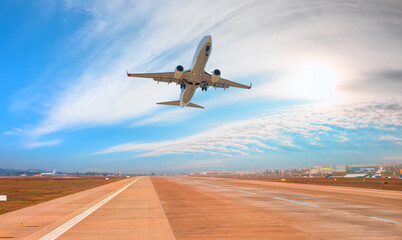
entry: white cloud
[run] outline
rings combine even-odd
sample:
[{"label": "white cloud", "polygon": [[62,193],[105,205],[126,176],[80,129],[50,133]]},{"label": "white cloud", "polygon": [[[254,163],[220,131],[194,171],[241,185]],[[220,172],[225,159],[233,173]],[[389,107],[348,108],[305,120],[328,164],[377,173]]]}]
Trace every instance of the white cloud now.
[{"label": "white cloud", "polygon": [[11,135],[18,136],[23,134],[24,132],[22,129],[18,128],[13,128],[12,130],[4,132],[3,134],[6,135]]},{"label": "white cloud", "polygon": [[[43,121],[30,131],[30,135],[37,137],[65,129],[111,124],[130,119],[147,117],[137,125],[166,121],[176,111],[159,112],[155,102],[167,99],[177,99],[178,89],[172,86],[156,85],[149,80],[128,79],[123,75],[126,69],[142,72],[173,69],[178,63],[188,67],[197,41],[205,34],[213,34],[214,50],[206,70],[221,69],[223,77],[235,80],[254,80],[255,90],[243,95],[225,93],[225,100],[221,103],[244,100],[248,98],[310,99],[310,87],[302,93],[298,92],[303,86],[300,79],[291,77],[303,72],[303,67],[318,63],[337,73],[339,80],[334,90],[343,92],[343,97],[367,96],[371,98],[378,96],[400,96],[401,81],[394,81],[396,74],[388,74],[393,71],[398,73],[402,68],[401,50],[401,4],[380,1],[365,5],[358,1],[349,1],[345,3],[338,1],[307,1],[303,2],[287,1],[259,1],[255,2],[233,1],[171,1],[167,2],[127,1],[104,1],[82,2],[65,0],[65,7],[73,11],[85,11],[91,19],[67,42],[64,54],[79,53],[80,57],[86,53],[87,58],[81,59],[84,69],[75,78],[67,79],[62,91],[54,95],[49,101]],[[365,81],[372,76],[392,77],[386,85],[381,81]],[[184,120],[190,115],[190,111],[180,117]],[[376,92],[379,86],[386,86],[381,92]],[[194,14],[195,10],[205,14]]]},{"label": "white cloud", "polygon": [[379,138],[380,140],[391,141],[395,141],[397,144],[402,146],[402,138],[398,138],[394,136],[388,135],[387,136],[383,136]]},{"label": "white cloud", "polygon": [[63,141],[59,140],[52,140],[50,141],[40,141],[32,142],[27,145],[27,148],[31,149],[34,148],[42,147],[47,146],[52,146],[60,144]]},{"label": "white cloud", "polygon": [[[96,154],[114,153],[128,151],[135,151],[140,153],[140,156],[159,156],[171,154],[189,154],[194,153],[217,154],[246,154],[255,151],[259,152],[255,148],[264,148],[272,150],[281,150],[281,146],[293,147],[297,147],[293,142],[296,137],[314,140],[314,145],[320,146],[320,138],[317,136],[323,136],[331,133],[336,136],[342,141],[348,141],[347,130],[366,128],[381,129],[385,126],[392,126],[400,128],[402,124],[399,120],[402,116],[402,107],[397,110],[389,108],[389,104],[374,104],[359,102],[346,104],[312,104],[286,108],[282,109],[257,117],[246,120],[229,123],[207,131],[203,133],[175,140],[146,143],[128,143],[111,147],[103,150]],[[274,144],[271,147],[267,143]]]},{"label": "white cloud", "polygon": [[350,141],[351,140],[347,137],[343,135],[337,137],[340,139],[341,143],[342,142]]},{"label": "white cloud", "polygon": [[263,151],[256,147],[255,147],[252,149],[256,152],[263,153]]},{"label": "white cloud", "polygon": [[[199,109],[189,108],[180,108],[174,107],[174,109],[172,110],[167,110],[158,112],[144,119],[135,121],[132,125],[132,126],[136,126],[147,125],[158,123],[159,127],[161,125],[169,125],[173,123],[179,122],[189,118],[189,117],[193,117],[201,113]],[[167,106],[163,106],[164,109]]]},{"label": "white cloud", "polygon": [[393,141],[402,141],[402,138],[398,138],[394,136],[388,135],[386,136],[382,136],[379,138],[380,140]]},{"label": "white cloud", "polygon": [[283,141],[281,143],[282,146],[291,147],[298,147],[291,142],[293,141],[287,140]]}]

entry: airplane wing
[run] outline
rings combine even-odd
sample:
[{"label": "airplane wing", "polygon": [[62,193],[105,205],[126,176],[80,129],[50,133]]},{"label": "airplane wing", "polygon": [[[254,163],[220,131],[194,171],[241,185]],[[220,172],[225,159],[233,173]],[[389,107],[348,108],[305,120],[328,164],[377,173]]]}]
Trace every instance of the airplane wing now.
[{"label": "airplane wing", "polygon": [[183,80],[174,78],[174,72],[170,72],[152,73],[137,73],[139,74],[133,73],[128,73],[127,71],[127,76],[130,77],[147,78],[151,78],[156,81],[159,82],[163,82],[170,83],[175,82],[173,83],[181,84]]},{"label": "airplane wing", "polygon": [[251,83],[249,86],[245,85],[232,81],[228,80],[224,78],[220,78],[217,83],[213,83],[211,79],[211,75],[209,73],[205,72],[204,76],[204,80],[207,84],[207,86],[210,86],[216,88],[223,88],[225,89],[231,87],[242,88],[246,89],[250,89],[252,87]]}]

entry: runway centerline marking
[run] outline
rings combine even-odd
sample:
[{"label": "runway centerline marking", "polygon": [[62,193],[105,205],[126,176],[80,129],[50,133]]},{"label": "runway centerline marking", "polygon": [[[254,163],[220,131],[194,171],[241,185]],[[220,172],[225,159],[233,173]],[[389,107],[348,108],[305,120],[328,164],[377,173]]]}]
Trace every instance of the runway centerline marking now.
[{"label": "runway centerline marking", "polygon": [[400,223],[397,221],[395,221],[382,218],[376,217],[371,216],[370,218],[369,216],[369,218],[378,220],[387,222],[396,223]]},{"label": "runway centerline marking", "polygon": [[315,207],[320,207],[317,205],[306,203],[296,201],[282,198],[272,197],[275,199],[285,201],[294,203],[299,204],[310,206]]},{"label": "runway centerline marking", "polygon": [[78,223],[84,219],[98,209],[118,195],[140,179],[143,177],[139,177],[119,190],[113,193],[93,206],[89,208],[83,212],[54,230],[41,238],[39,239],[42,240],[53,240],[57,238],[70,229]]}]

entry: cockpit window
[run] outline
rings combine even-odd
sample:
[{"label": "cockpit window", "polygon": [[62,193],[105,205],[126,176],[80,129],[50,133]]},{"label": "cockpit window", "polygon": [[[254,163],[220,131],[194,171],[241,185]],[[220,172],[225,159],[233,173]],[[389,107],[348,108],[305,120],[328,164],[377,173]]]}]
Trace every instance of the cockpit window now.
[{"label": "cockpit window", "polygon": [[206,50],[205,48],[206,52],[208,52],[210,51],[210,46],[206,46]]}]

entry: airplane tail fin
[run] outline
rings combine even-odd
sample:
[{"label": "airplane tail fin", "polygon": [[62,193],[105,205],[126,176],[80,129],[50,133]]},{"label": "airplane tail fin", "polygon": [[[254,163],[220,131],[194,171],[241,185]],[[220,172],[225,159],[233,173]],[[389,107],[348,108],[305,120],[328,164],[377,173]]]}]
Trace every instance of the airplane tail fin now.
[{"label": "airplane tail fin", "polygon": [[55,174],[56,173],[56,169],[54,169],[52,173]]},{"label": "airplane tail fin", "polygon": [[374,174],[379,175],[381,175],[382,171],[383,171],[383,167],[378,168],[380,169]]},{"label": "airplane tail fin", "polygon": [[[180,106],[180,101],[171,101],[167,102],[160,102],[156,104],[164,105],[167,105]],[[186,107],[201,108],[203,109],[204,107],[201,106],[190,102],[190,103],[187,104]]]},{"label": "airplane tail fin", "polygon": [[383,166],[382,168],[381,166],[377,172],[373,174],[373,177],[382,177]]}]

